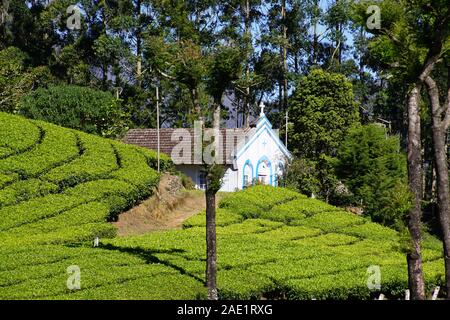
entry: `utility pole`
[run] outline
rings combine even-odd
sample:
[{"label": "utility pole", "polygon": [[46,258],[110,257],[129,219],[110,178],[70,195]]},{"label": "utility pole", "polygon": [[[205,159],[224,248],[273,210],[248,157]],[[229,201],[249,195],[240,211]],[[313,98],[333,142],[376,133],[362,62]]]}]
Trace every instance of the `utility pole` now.
[{"label": "utility pole", "polygon": [[156,89],[156,100],[157,118],[157,164],[158,174],[160,171],[160,120],[159,101],[159,84],[157,84]]},{"label": "utility pole", "polygon": [[286,110],[286,114],[285,119],[286,119],[285,130],[285,145],[287,149],[288,137],[288,118],[289,120],[288,114],[288,110]]}]

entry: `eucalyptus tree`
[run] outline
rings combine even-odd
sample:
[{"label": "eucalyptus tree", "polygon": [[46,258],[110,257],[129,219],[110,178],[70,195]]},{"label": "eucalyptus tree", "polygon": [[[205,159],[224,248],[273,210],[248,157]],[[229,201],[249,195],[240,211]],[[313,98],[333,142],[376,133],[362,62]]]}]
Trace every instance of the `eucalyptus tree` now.
[{"label": "eucalyptus tree", "polygon": [[421,222],[422,214],[421,203],[423,196],[423,168],[421,138],[421,114],[420,110],[422,89],[426,86],[431,102],[431,111],[433,119],[433,139],[435,158],[438,169],[438,194],[439,213],[443,236],[447,294],[450,298],[450,225],[448,177],[448,172],[444,138],[450,111],[448,111],[448,99],[443,103],[438,99],[439,95],[436,84],[433,80],[433,72],[438,64],[442,61],[448,49],[450,12],[446,0],[432,2],[422,0],[406,1],[385,0],[377,3],[380,10],[382,19],[378,26],[367,24],[369,1],[360,2],[356,7],[359,14],[359,23],[367,27],[367,31],[374,35],[369,44],[370,54],[377,60],[380,67],[391,76],[408,85],[408,93],[405,101],[408,113],[408,141],[407,145],[408,157],[408,173],[409,187],[414,199],[407,221],[411,239],[411,246],[407,256],[410,287],[413,299],[425,299],[425,287],[422,268],[421,244]]},{"label": "eucalyptus tree", "polygon": [[240,48],[242,56],[245,62],[245,66],[239,79],[234,81],[235,95],[242,97],[243,104],[238,108],[243,117],[243,121],[244,126],[249,126],[251,110],[255,100],[255,88],[264,80],[254,71],[254,63],[257,59],[257,38],[254,33],[259,27],[259,23],[263,15],[262,8],[262,0],[219,0],[220,20],[220,38],[224,41]]},{"label": "eucalyptus tree", "polygon": [[334,47],[328,61],[329,68],[336,71],[340,69],[343,61],[344,51],[346,48],[346,32],[348,29],[350,21],[350,8],[353,1],[347,0],[334,0],[333,2],[325,14],[324,20],[328,31],[328,37]]},{"label": "eucalyptus tree", "polygon": [[[308,24],[306,17],[306,13],[307,7],[305,1],[291,0],[274,0],[266,2],[267,10],[267,17],[261,21],[262,34],[260,43],[263,49],[259,59],[256,71],[261,74],[264,78],[269,79],[274,83],[271,88],[263,82],[263,87],[268,92],[272,91],[274,86],[278,86],[278,101],[277,110],[279,115],[277,123],[280,128],[284,127],[284,116],[288,108],[288,101],[290,85],[293,73],[298,74],[303,63],[302,59],[302,55],[306,53]],[[271,75],[267,71],[272,71]]]}]

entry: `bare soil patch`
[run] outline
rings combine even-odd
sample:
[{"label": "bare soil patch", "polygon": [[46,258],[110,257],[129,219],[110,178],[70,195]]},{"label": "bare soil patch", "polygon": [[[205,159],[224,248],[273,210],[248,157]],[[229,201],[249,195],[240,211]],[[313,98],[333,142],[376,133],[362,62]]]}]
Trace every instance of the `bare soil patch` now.
[{"label": "bare soil patch", "polygon": [[[181,229],[183,222],[190,217],[200,212],[205,210],[205,199],[204,192],[200,190],[188,190],[184,189],[178,176],[163,175],[157,188],[153,191],[153,196],[143,202],[139,205],[119,215],[118,221],[112,223],[118,228],[118,236],[136,235],[156,231],[174,229]],[[217,194],[217,204],[223,195]]]}]

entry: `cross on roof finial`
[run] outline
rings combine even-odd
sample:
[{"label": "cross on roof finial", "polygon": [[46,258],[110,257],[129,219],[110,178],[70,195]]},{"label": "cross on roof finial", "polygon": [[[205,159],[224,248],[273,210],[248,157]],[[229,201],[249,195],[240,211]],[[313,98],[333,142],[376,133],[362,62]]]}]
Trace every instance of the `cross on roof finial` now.
[{"label": "cross on roof finial", "polygon": [[261,111],[260,116],[264,116],[264,110],[265,106],[263,102],[262,101],[260,105]]}]

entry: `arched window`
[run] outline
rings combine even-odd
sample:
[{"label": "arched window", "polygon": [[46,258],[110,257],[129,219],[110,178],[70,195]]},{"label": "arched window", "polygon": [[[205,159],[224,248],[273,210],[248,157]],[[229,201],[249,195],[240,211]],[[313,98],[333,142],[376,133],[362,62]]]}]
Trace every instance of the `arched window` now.
[{"label": "arched window", "polygon": [[259,182],[263,184],[273,185],[273,176],[272,165],[270,161],[267,156],[262,156],[258,162],[256,172],[256,176]]},{"label": "arched window", "polygon": [[252,184],[253,180],[253,166],[250,160],[248,160],[244,163],[243,170],[243,182],[242,187],[243,189]]}]

